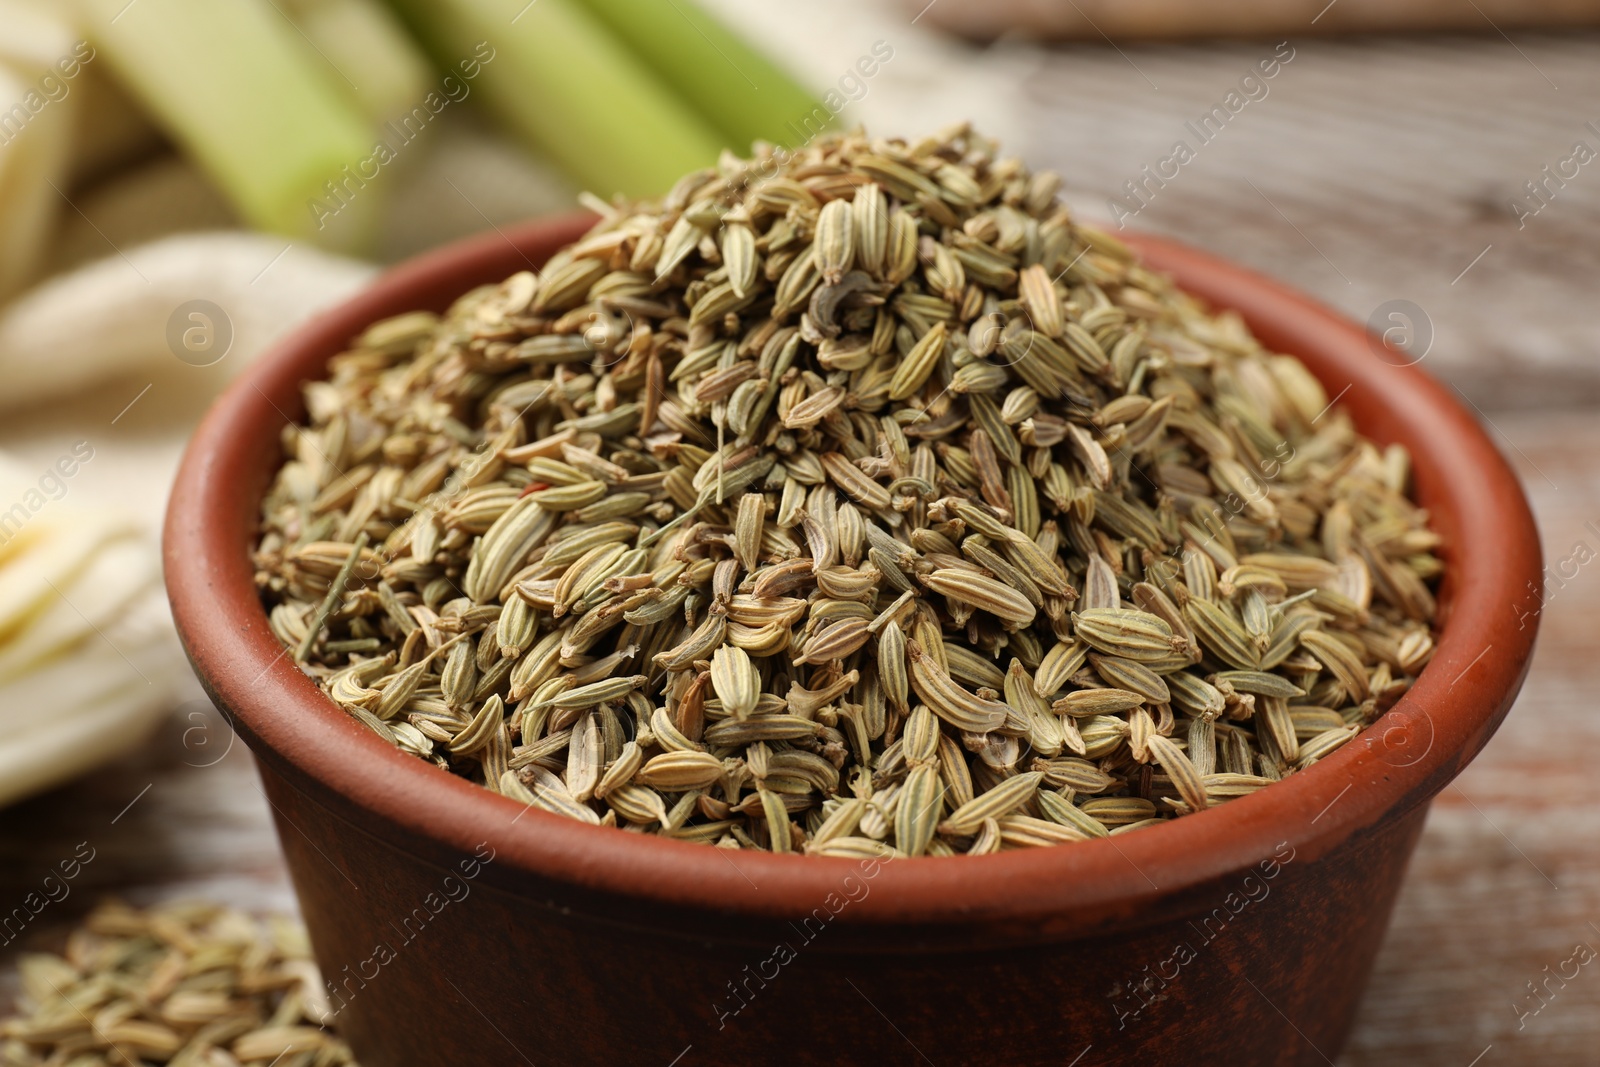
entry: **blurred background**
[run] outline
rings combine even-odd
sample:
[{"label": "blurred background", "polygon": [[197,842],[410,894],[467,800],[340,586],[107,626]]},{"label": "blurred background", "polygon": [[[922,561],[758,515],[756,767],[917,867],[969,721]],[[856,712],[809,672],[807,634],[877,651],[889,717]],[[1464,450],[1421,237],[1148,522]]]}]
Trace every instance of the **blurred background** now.
[{"label": "blurred background", "polygon": [[[1600,720],[1590,710],[1600,677],[1592,560],[1600,549],[1600,323],[1594,312],[1600,222],[1600,0],[807,0],[112,0],[0,0],[0,805],[0,952],[0,1007],[8,1000],[16,952],[48,939],[109,890],[142,902],[201,894],[254,910],[295,907],[249,758],[191,681],[166,622],[154,545],[169,480],[189,430],[219,389],[278,335],[363,286],[382,266],[460,236],[579,206],[578,196],[659,195],[680,174],[758,139],[794,147],[827,124],[910,138],[965,119],[1033,167],[1057,170],[1079,218],[1175,236],[1308,291],[1391,342],[1379,358],[1420,362],[1474,407],[1523,477],[1540,519],[1548,565],[1545,598],[1506,607],[1505,626],[1542,625],[1541,646],[1519,705],[1486,753],[1437,801],[1343,1065],[1597,1064],[1600,978],[1569,962],[1600,944]],[[95,853],[59,899],[15,911],[83,842]]]}]

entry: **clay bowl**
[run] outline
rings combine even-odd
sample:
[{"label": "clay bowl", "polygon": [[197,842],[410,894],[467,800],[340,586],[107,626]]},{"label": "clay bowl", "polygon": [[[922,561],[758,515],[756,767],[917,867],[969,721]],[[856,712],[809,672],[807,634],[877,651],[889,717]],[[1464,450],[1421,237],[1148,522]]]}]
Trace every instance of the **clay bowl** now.
[{"label": "clay bowl", "polygon": [[466,289],[542,262],[588,223],[577,216],[525,225],[453,245],[402,266],[264,355],[215,405],[191,441],[173,492],[165,534],[165,569],[176,621],[197,675],[257,756],[299,898],[344,1031],[365,1067],[446,1064],[1083,1064],[1141,1063],[1322,1064],[1335,1058],[1348,1031],[1429,803],[1487,742],[1512,703],[1528,666],[1535,630],[1510,624],[1542,573],[1536,530],[1516,478],[1473,419],[1425,373],[1378,358],[1362,330],[1301,295],[1216,258],[1152,237],[1130,241],[1149,263],[1216,306],[1236,308],[1268,347],[1301,356],[1371,437],[1411,449],[1417,493],[1444,539],[1443,627],[1435,657],[1408,695],[1364,734],[1309,770],[1250,797],[1147,831],[1063,847],[982,857],[876,862],[736,852],[591,827],[518,805],[391,749],[323,698],[274,640],[255,594],[247,552],[286,421],[302,417],[300,387],[369,322],[417,307],[440,309]]}]

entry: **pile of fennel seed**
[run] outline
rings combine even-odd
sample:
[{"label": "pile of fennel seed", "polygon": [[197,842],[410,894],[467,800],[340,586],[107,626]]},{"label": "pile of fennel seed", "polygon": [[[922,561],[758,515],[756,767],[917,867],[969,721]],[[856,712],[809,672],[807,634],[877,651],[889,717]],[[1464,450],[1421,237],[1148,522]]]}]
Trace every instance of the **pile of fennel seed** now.
[{"label": "pile of fennel seed", "polygon": [[544,266],[462,295],[442,318],[422,311],[374,324],[305,389],[309,423],[284,431],[286,461],[264,502],[255,566],[274,632],[334,702],[400,749],[517,800],[579,820],[716,845],[841,856],[978,854],[1124,833],[1248,794],[1333,752],[1396,700],[1431,656],[1436,537],[1406,493],[1408,457],[1362,438],[1300,361],[1262,348],[1234,314],[1209,312],[1106,235],[1073,222],[1051,173],[1032,173],[963,125],[917,141],[829,135],[790,155],[767,151],[686,176],[659,202],[605,205],[595,228]]}]

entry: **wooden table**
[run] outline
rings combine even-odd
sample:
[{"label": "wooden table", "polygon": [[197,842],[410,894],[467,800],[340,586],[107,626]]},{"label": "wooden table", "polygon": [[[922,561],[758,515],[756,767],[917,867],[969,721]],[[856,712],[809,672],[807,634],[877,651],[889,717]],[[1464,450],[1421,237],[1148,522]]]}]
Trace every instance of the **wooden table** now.
[{"label": "wooden table", "polygon": [[[1293,42],[1294,57],[1269,83],[1269,95],[1244,106],[1138,212],[1130,224],[1175,235],[1297,284],[1362,321],[1388,300],[1409,300],[1434,337],[1425,362],[1476,405],[1524,479],[1538,515],[1552,572],[1571,576],[1549,596],[1533,673],[1508,723],[1476,763],[1436,802],[1343,1064],[1478,1067],[1600,1064],[1600,962],[1585,966],[1541,1006],[1529,993],[1582,944],[1600,947],[1600,714],[1600,637],[1593,628],[1597,568],[1568,563],[1578,543],[1600,553],[1600,320],[1592,313],[1600,230],[1600,165],[1584,167],[1520,226],[1509,202],[1581,140],[1600,150],[1600,39],[1488,34],[1482,38]],[[787,42],[798,65],[825,83],[877,38],[891,39],[898,53],[850,117],[916,131],[960,106],[1010,137],[1020,154],[1064,173],[1073,205],[1086,216],[1109,218],[1108,198],[1159,160],[1251,67],[1274,52],[1274,44],[1039,48],[1014,42],[981,52],[930,38],[895,9],[862,9],[850,0],[821,0],[804,15],[774,0],[739,5],[714,3],[748,31]],[[124,761],[71,786],[0,813],[0,904],[19,900],[83,842],[96,851],[65,899],[42,912],[23,940],[46,941],[105,891],[143,900],[198,894],[261,910],[290,910],[294,903],[248,757],[196,691],[159,734]],[[17,949],[0,947],[0,974]]]}]

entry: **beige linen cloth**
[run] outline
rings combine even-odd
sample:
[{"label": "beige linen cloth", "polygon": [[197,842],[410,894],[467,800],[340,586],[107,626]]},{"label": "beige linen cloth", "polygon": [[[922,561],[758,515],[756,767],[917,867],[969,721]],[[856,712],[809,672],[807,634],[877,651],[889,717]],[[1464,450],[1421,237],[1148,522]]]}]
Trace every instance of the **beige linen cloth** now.
[{"label": "beige linen cloth", "polygon": [[[375,268],[248,233],[215,233],[165,238],[106,258],[34,289],[0,315],[0,447],[7,453],[0,465],[0,805],[62,781],[135,743],[178,701],[194,693],[170,626],[155,548],[168,487],[188,431],[222,384],[288,328],[364,285]],[[166,328],[174,310],[194,300],[210,300],[231,320],[232,343],[224,359],[209,367],[192,366],[172,354]]]}]

